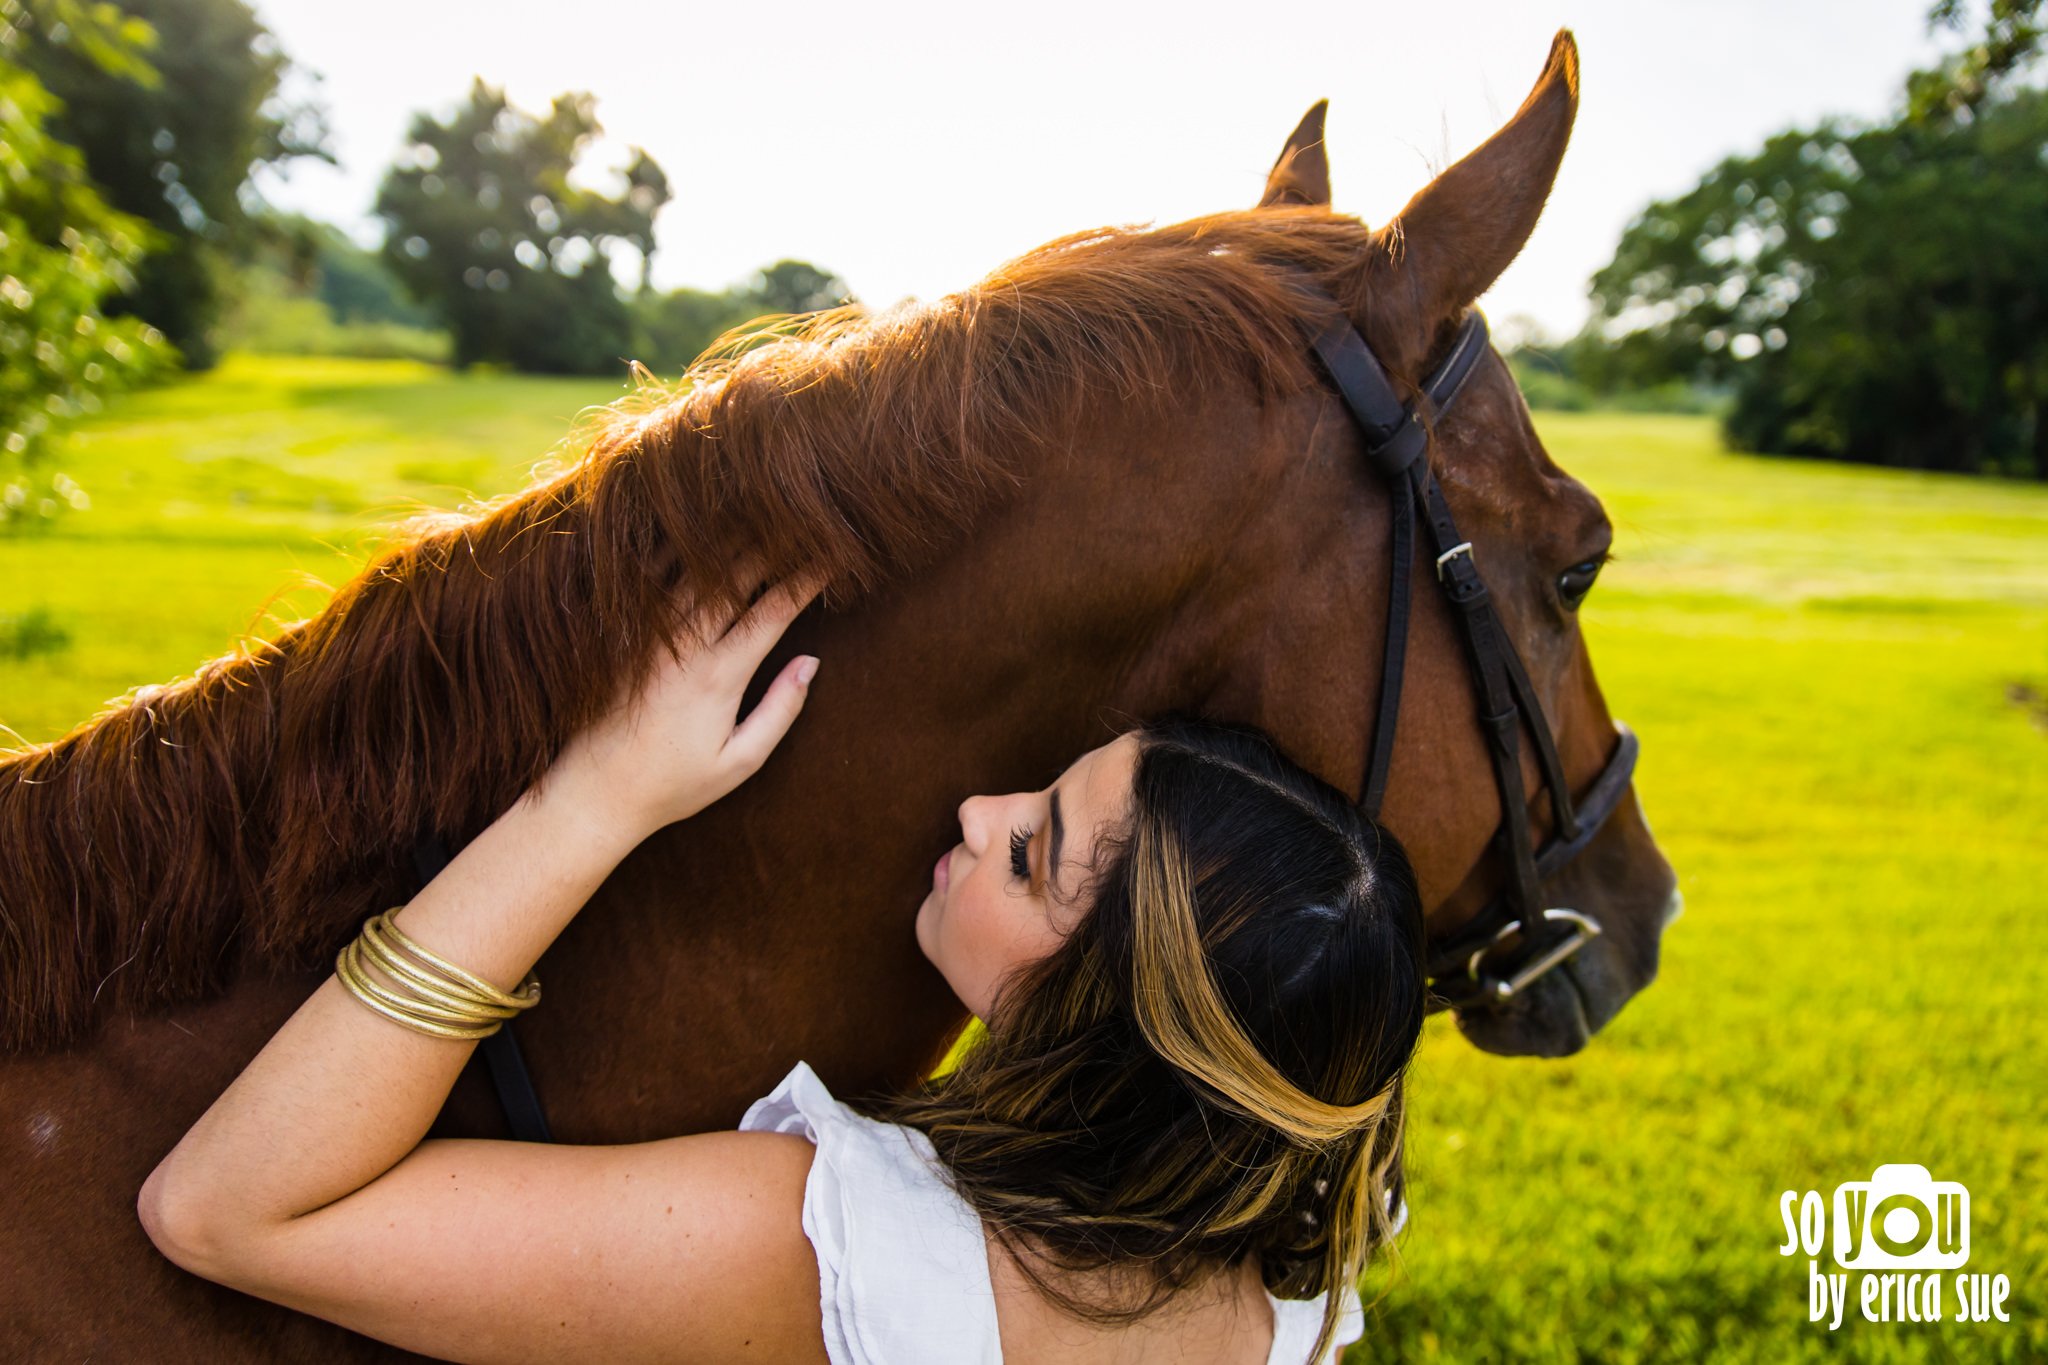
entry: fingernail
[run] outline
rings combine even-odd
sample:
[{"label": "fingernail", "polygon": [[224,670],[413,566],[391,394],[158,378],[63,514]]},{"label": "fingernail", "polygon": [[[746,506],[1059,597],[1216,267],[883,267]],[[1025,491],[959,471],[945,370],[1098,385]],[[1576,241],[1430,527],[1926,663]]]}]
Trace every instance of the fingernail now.
[{"label": "fingernail", "polygon": [[816,675],[820,660],[814,656],[805,656],[803,662],[799,665],[796,675],[797,681],[803,685],[808,685]]}]

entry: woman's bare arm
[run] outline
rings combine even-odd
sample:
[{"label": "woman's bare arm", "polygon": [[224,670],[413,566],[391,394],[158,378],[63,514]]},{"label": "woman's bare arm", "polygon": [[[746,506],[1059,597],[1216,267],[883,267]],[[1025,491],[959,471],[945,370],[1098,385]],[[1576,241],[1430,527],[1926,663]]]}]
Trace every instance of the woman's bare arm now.
[{"label": "woman's bare arm", "polygon": [[[147,1179],[137,1205],[146,1230],[171,1259],[196,1272],[419,1350],[466,1359],[535,1358],[541,1338],[589,1347],[602,1294],[614,1288],[643,1297],[614,1301],[620,1321],[660,1306],[635,1279],[652,1267],[676,1273],[691,1241],[739,1257],[748,1218],[782,1219],[786,1236],[765,1239],[814,1269],[797,1220],[809,1151],[802,1141],[734,1133],[604,1149],[469,1141],[420,1143],[475,1044],[421,1035],[369,1011],[330,977],[302,1006]],[[652,830],[702,809],[758,769],[800,710],[812,660],[793,660],[742,726],[732,722],[748,678],[815,590],[782,589],[766,598],[714,646],[681,648],[568,747],[545,778],[475,840],[393,921],[425,947],[509,991],[625,854]],[[815,1281],[795,1302],[816,1322]],[[542,1331],[551,1312],[563,1337]],[[666,1323],[672,1347],[683,1321]]]}]

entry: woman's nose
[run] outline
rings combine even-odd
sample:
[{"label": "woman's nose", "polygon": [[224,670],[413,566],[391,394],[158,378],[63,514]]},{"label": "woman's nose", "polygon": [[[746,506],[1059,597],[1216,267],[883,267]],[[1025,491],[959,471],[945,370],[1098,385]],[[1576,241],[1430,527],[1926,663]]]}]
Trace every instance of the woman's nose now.
[{"label": "woman's nose", "polygon": [[978,795],[966,798],[960,805],[957,812],[963,840],[971,852],[978,852],[983,841],[982,830],[985,824],[984,811],[988,798]]},{"label": "woman's nose", "polygon": [[967,797],[960,805],[957,812],[964,842],[970,851],[979,856],[987,843],[989,832],[999,824],[1005,798],[985,795]]}]

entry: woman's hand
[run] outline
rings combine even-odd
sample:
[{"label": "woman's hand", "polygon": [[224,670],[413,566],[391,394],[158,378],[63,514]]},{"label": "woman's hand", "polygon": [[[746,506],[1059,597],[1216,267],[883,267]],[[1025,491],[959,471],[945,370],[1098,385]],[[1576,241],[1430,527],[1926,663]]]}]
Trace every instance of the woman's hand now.
[{"label": "woman's hand", "polygon": [[609,712],[566,744],[545,781],[573,786],[612,820],[622,821],[640,836],[697,813],[734,789],[761,767],[799,715],[819,660],[799,655],[784,667],[745,722],[736,724],[739,701],[753,675],[788,626],[818,592],[823,583],[789,580],[774,586],[736,620],[717,619],[701,612],[690,618],[707,645],[679,632],[672,651],[662,651],[645,677],[625,685]]}]

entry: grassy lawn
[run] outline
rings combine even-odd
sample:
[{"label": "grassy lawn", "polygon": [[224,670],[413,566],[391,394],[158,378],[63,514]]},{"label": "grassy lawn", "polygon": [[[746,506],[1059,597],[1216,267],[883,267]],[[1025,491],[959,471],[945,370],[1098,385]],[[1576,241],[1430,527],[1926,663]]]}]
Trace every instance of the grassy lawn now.
[{"label": "grassy lawn", "polygon": [[[1602,494],[1617,524],[1619,556],[1586,606],[1589,636],[1610,705],[1644,736],[1639,792],[1688,898],[1687,914],[1668,934],[1660,979],[1577,1058],[1537,1065],[1482,1056],[1436,1020],[1418,1068],[1411,1154],[1414,1224],[1362,1360],[2037,1360],[2048,1356],[2048,1236],[2038,1192],[2048,1168],[2048,949],[2048,724],[2008,696],[2015,683],[2048,692],[2048,489],[1722,454],[1702,419],[1559,414],[1538,419],[1553,456]],[[1972,1271],[2009,1274],[2017,1306],[2010,1324],[1863,1322],[1853,1301],[1838,1332],[1805,1322],[1806,1257],[1781,1257],[1780,1192],[1832,1189],[1887,1162],[1915,1162],[1972,1192]]]},{"label": "grassy lawn", "polygon": [[[1662,977],[1581,1056],[1552,1064],[1487,1058],[1435,1020],[1417,1071],[1411,1150],[1413,1225],[1358,1360],[2026,1360],[2048,1358],[2048,1224],[2039,1215],[2048,1146],[2048,717],[2012,699],[2015,686],[2048,695],[2048,488],[1725,455],[1705,418],[1557,414],[1538,420],[1554,456],[1604,496],[1619,528],[1618,556],[1585,611],[1609,702],[1644,738],[1639,790],[1688,896],[1688,914],[1668,935]],[[0,720],[31,741],[54,737],[130,686],[180,675],[245,633],[314,609],[374,528],[409,509],[509,490],[566,433],[577,409],[618,395],[618,384],[454,377],[393,362],[234,360],[215,376],[130,399],[77,438],[64,463],[96,505],[44,535],[0,541],[0,631],[38,607],[70,643],[0,665]],[[1863,1179],[1882,1162],[1917,1162],[1972,1192],[1972,1271],[2012,1278],[2011,1324],[1846,1321],[1838,1332],[1806,1323],[1807,1260],[1779,1257],[1778,1194]]]},{"label": "grassy lawn", "polygon": [[[351,575],[376,529],[411,512],[510,491],[567,435],[580,409],[621,396],[624,386],[604,381],[451,376],[438,368],[404,362],[236,357],[209,376],[128,397],[103,420],[75,434],[60,465],[87,489],[94,506],[42,533],[0,539],[0,722],[32,741],[52,739],[135,685],[184,675],[246,633],[269,635],[266,620],[288,621],[317,610],[333,587]],[[40,607],[73,642],[70,648],[13,659],[5,648],[8,621]]]}]

